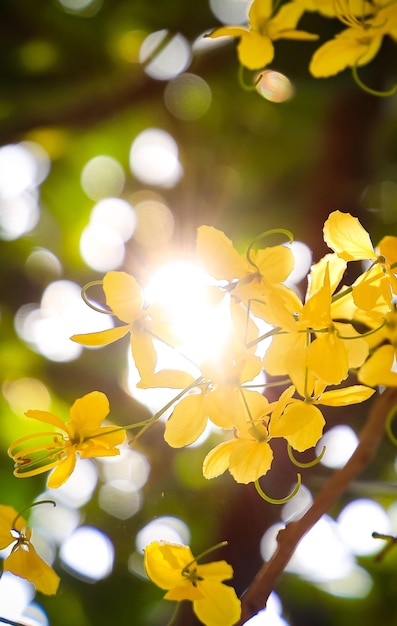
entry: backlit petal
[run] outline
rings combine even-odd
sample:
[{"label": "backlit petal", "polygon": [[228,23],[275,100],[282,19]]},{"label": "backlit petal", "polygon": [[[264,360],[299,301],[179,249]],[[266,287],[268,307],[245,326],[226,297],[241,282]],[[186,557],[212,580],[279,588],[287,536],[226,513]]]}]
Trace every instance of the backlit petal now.
[{"label": "backlit petal", "polygon": [[328,406],[342,406],[359,403],[363,402],[372,396],[375,392],[375,390],[362,385],[355,385],[347,387],[324,392],[319,399],[320,404]]},{"label": "backlit petal", "polygon": [[165,427],[164,440],[171,446],[177,448],[192,444],[201,435],[207,423],[207,414],[205,398],[202,393],[189,395],[183,399],[176,405],[172,414],[168,420]]},{"label": "backlit petal", "polygon": [[[12,528],[15,528],[14,521],[17,518],[18,514],[16,510],[13,507],[5,505],[0,505],[0,550],[7,548],[11,543],[15,542],[15,538],[10,532]],[[17,530],[22,530],[25,524],[23,519],[19,518],[17,521]]]},{"label": "backlit petal", "polygon": [[224,473],[228,469],[230,458],[236,444],[236,440],[235,439],[221,443],[211,450],[205,457],[203,465],[203,474],[205,478],[210,479],[218,476]]},{"label": "backlit petal", "polygon": [[246,484],[255,481],[268,472],[271,466],[273,458],[273,453],[268,443],[265,441],[247,440],[237,439],[230,457],[229,466],[229,470],[231,474],[237,482]]},{"label": "backlit petal", "polygon": [[83,334],[78,334],[71,336],[71,340],[77,343],[91,347],[97,347],[107,345],[114,342],[123,337],[130,331],[130,325],[124,325],[101,331]]},{"label": "backlit petal", "polygon": [[234,247],[230,239],[221,231],[212,227],[203,225],[198,228],[197,233],[197,253],[199,260],[209,274],[218,280],[225,280],[232,281],[233,279],[240,278],[250,273],[251,269],[245,258],[240,255]]},{"label": "backlit petal", "polygon": [[52,413],[47,411],[37,410],[29,410],[24,413],[28,417],[42,422],[50,424],[54,426],[60,430],[66,433],[66,427],[64,422],[58,417]]},{"label": "backlit petal", "polygon": [[183,580],[182,573],[183,568],[194,561],[194,557],[189,547],[184,545],[156,542],[151,542],[144,550],[144,564],[146,572],[150,579],[158,586],[163,589],[171,589],[182,584]]},{"label": "backlit petal", "polygon": [[358,260],[376,259],[376,257],[370,237],[357,218],[347,213],[343,213],[339,211],[335,211],[329,215],[324,225],[324,239],[328,246],[342,258],[347,261]]},{"label": "backlit petal", "polygon": [[250,31],[243,34],[237,47],[238,58],[241,64],[249,69],[253,70],[263,68],[273,61],[274,53],[274,47],[270,38],[255,31]]},{"label": "backlit petal", "polygon": [[232,626],[238,622],[241,614],[241,604],[233,588],[218,582],[205,580],[200,583],[200,590],[202,590],[204,597],[194,602],[193,607],[195,613],[201,622],[207,626]]},{"label": "backlit petal", "polygon": [[298,451],[304,451],[315,446],[321,437],[325,423],[322,413],[315,405],[301,401],[295,401],[288,405],[283,414],[276,423],[271,422],[271,432],[273,437],[284,437],[293,448]]},{"label": "backlit petal", "polygon": [[327,42],[318,48],[314,54],[309,65],[309,69],[312,75],[319,78],[332,76],[342,71],[348,67],[352,67],[357,63],[360,65],[367,63],[373,58],[379,49],[382,37],[373,40],[370,44],[366,43],[362,43],[359,39],[338,37]]},{"label": "backlit petal", "polygon": [[79,434],[82,439],[88,436],[98,429],[109,413],[109,402],[107,397],[104,393],[97,391],[93,391],[76,400],[73,404],[70,410],[70,416],[75,429],[75,433]]},{"label": "backlit petal", "polygon": [[397,386],[397,372],[392,370],[396,354],[394,347],[391,345],[384,345],[377,349],[369,359],[364,364],[359,371],[358,376],[359,381],[367,385],[374,387],[381,385],[395,387]]},{"label": "backlit petal", "polygon": [[38,555],[30,543],[27,550],[19,547],[11,552],[4,562],[4,570],[8,571],[33,583],[37,590],[48,595],[52,595],[56,593],[60,582],[60,578],[52,568],[44,561]]},{"label": "backlit petal", "polygon": [[61,461],[59,463],[49,476],[47,483],[47,487],[52,489],[56,489],[66,482],[66,481],[72,473],[75,467],[76,461],[76,456],[74,451],[70,450],[68,455]]},{"label": "backlit petal", "polygon": [[106,303],[116,316],[122,321],[132,323],[142,314],[143,298],[142,290],[134,277],[124,272],[112,271],[106,274],[103,280],[103,287],[106,297]]}]

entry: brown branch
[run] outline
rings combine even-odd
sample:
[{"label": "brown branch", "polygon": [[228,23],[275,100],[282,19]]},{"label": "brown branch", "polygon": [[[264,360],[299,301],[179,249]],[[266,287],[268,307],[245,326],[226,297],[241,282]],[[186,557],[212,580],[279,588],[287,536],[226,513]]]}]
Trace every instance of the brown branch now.
[{"label": "brown branch", "polygon": [[272,558],[262,566],[251,584],[242,597],[242,617],[237,626],[241,626],[251,617],[264,608],[267,600],[277,580],[287,565],[301,539],[310,530],[323,514],[327,512],[346,490],[352,480],[358,476],[374,457],[383,437],[387,416],[397,403],[397,389],[390,388],[377,398],[370,410],[367,422],[361,432],[359,444],[350,459],[343,468],[335,472],[316,496],[310,509],[298,520],[287,525],[277,536],[278,546]]}]

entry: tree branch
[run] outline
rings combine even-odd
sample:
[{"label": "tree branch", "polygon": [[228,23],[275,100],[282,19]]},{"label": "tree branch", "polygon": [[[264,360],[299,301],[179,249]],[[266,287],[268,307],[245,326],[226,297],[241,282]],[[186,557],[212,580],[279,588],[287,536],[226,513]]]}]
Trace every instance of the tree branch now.
[{"label": "tree branch", "polygon": [[270,560],[262,566],[251,584],[242,596],[242,617],[237,626],[242,626],[247,620],[265,607],[268,598],[277,580],[287,565],[301,539],[332,506],[346,490],[351,482],[361,473],[374,457],[383,437],[387,416],[397,403],[397,389],[390,388],[377,398],[371,407],[367,421],[361,432],[359,443],[354,453],[343,468],[335,472],[316,496],[310,509],[298,520],[287,525],[285,529],[280,531],[277,538],[278,544],[276,551]]}]

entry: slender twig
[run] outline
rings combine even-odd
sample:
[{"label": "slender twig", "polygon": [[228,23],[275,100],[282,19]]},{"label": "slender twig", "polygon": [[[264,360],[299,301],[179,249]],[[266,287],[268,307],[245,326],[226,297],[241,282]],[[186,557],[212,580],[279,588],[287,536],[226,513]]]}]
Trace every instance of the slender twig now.
[{"label": "slender twig", "polygon": [[397,403],[397,389],[390,388],[377,398],[371,407],[367,421],[361,432],[359,443],[354,453],[344,467],[333,474],[316,496],[310,509],[298,520],[289,524],[279,532],[277,539],[278,545],[274,554],[270,560],[262,566],[251,584],[241,598],[242,606],[242,617],[237,626],[242,626],[247,620],[265,607],[268,598],[275,585],[277,580],[287,565],[301,539],[332,506],[346,490],[351,482],[358,476],[374,457],[384,435],[387,418]]}]

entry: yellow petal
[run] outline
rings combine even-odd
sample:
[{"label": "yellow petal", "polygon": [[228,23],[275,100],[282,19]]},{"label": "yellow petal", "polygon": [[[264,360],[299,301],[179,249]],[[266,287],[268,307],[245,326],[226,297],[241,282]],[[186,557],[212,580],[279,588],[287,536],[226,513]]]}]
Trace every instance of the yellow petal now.
[{"label": "yellow petal", "polygon": [[67,428],[73,425],[74,432],[72,436],[74,438],[77,434],[82,439],[89,436],[98,429],[109,413],[109,402],[107,397],[104,393],[97,391],[93,391],[76,400],[73,404],[70,410],[71,423],[67,424]]},{"label": "yellow petal", "polygon": [[322,381],[330,385],[338,384],[348,376],[349,366],[347,353],[344,342],[333,333],[326,332],[318,335],[314,341],[310,344],[306,350],[306,360],[308,368]]},{"label": "yellow petal", "polygon": [[74,451],[70,450],[66,457],[62,460],[59,463],[50,475],[47,481],[47,487],[52,489],[56,489],[66,482],[69,477],[72,473],[74,469],[76,462],[76,456]]},{"label": "yellow petal", "polygon": [[200,589],[203,593],[204,597],[202,599],[194,601],[193,606],[193,610],[201,622],[207,626],[232,626],[239,621],[241,613],[241,605],[240,601],[237,597],[235,591],[232,587],[216,582],[204,580],[200,584]]},{"label": "yellow petal", "polygon": [[363,65],[367,63],[375,56],[378,51],[383,38],[380,35],[369,44],[361,42],[359,37],[354,39],[339,37],[329,41],[318,48],[314,54],[309,65],[309,69],[312,75],[319,78],[332,76],[342,71],[348,67],[352,67],[356,64]]},{"label": "yellow petal", "polygon": [[274,47],[270,38],[255,31],[250,31],[244,33],[241,37],[237,49],[238,57],[241,64],[251,70],[263,68],[273,61],[274,53]]},{"label": "yellow petal", "polygon": [[130,325],[126,325],[124,326],[120,326],[105,330],[91,333],[82,334],[78,334],[71,336],[71,340],[77,343],[91,347],[97,347],[107,345],[125,336],[130,330]]},{"label": "yellow petal", "polygon": [[288,2],[282,6],[277,13],[271,20],[269,24],[269,34],[272,38],[276,38],[278,34],[282,34],[284,32],[295,28],[304,11],[304,6],[298,2]]},{"label": "yellow petal", "polygon": [[50,424],[54,426],[63,432],[67,432],[65,423],[58,417],[50,412],[38,410],[29,410],[24,413],[27,417],[46,423]]},{"label": "yellow petal", "polygon": [[144,548],[144,564],[146,572],[151,581],[161,588],[168,590],[173,588],[182,584],[183,580],[182,573],[183,568],[190,563],[194,562],[194,557],[189,547],[183,545],[159,542],[154,541]]},{"label": "yellow petal", "polygon": [[[391,236],[386,236],[379,242],[378,247],[379,253],[384,256],[388,264],[391,265],[397,263],[397,237]],[[394,273],[397,273],[397,267],[394,268]]]},{"label": "yellow petal", "polygon": [[249,12],[249,22],[251,27],[255,30],[260,30],[264,23],[266,23],[271,17],[273,9],[273,4],[272,0],[254,0],[251,5]]},{"label": "yellow petal", "polygon": [[121,320],[125,322],[131,323],[137,319],[142,314],[143,301],[143,297],[141,288],[134,277],[124,272],[112,271],[106,274],[103,280],[103,287],[106,297],[106,303],[115,315]]},{"label": "yellow petal", "polygon": [[391,345],[383,345],[375,351],[371,357],[366,361],[359,371],[358,376],[359,381],[372,387],[380,385],[395,387],[397,386],[397,372],[392,370],[396,354],[395,348]]},{"label": "yellow petal", "polygon": [[229,471],[233,477],[237,482],[246,484],[255,481],[268,472],[271,466],[273,458],[273,452],[269,445],[266,441],[254,441],[236,439],[230,458],[229,465]]},{"label": "yellow petal", "polygon": [[373,246],[368,233],[363,227],[357,218],[353,217],[348,213],[343,213],[339,211],[334,211],[329,217],[324,225],[324,239],[328,246],[338,254],[343,259],[347,261],[358,260],[376,259],[377,257],[373,249]]},{"label": "yellow petal", "polygon": [[8,571],[33,583],[37,590],[48,595],[52,595],[56,593],[60,582],[60,578],[52,568],[44,561],[39,556],[30,543],[27,550],[21,547],[19,547],[10,554],[4,561],[4,570]]},{"label": "yellow petal", "polygon": [[153,339],[144,329],[140,332],[135,332],[135,328],[131,335],[130,346],[135,365],[138,371],[140,376],[143,381],[147,378],[150,380],[156,367],[157,361],[157,354],[153,344]]},{"label": "yellow petal", "polygon": [[330,292],[333,293],[339,284],[348,264],[335,253],[334,254],[328,253],[321,260],[312,266],[310,272],[308,280],[308,288],[306,296],[306,300],[323,286],[327,266],[328,268],[329,276]]},{"label": "yellow petal", "polygon": [[222,560],[209,563],[197,565],[197,574],[201,577],[206,580],[211,580],[220,582],[222,581],[231,579],[233,576],[233,569],[231,565],[225,561]]},{"label": "yellow petal", "polygon": [[[7,548],[11,543],[15,542],[15,538],[10,532],[12,528],[15,528],[14,521],[17,518],[18,514],[16,510],[13,507],[5,505],[0,505],[0,550]],[[23,518],[18,518],[17,522],[17,526],[19,526],[15,529],[21,531],[25,525]]]},{"label": "yellow petal", "polygon": [[294,268],[295,262],[291,249],[283,245],[273,246],[258,250],[253,256],[254,261],[265,280],[270,283],[279,283],[285,281]]},{"label": "yellow petal", "polygon": [[320,37],[316,34],[305,31],[293,29],[282,29],[277,34],[275,33],[273,37],[274,40],[281,39],[287,39],[299,41],[311,41],[316,40]]},{"label": "yellow petal", "polygon": [[228,468],[231,454],[236,444],[234,439],[229,441],[221,443],[211,450],[206,456],[203,463],[203,474],[205,478],[210,479],[218,476],[224,473]]},{"label": "yellow petal", "polygon": [[271,433],[272,437],[284,437],[294,449],[300,452],[315,446],[321,437],[325,423],[322,413],[316,406],[302,401],[295,401],[288,405],[283,413],[276,423],[272,420],[271,423]]},{"label": "yellow petal", "polygon": [[325,392],[320,396],[319,403],[328,406],[342,406],[359,403],[363,402],[372,396],[375,392],[375,390],[362,385],[355,385]]},{"label": "yellow petal", "polygon": [[[355,369],[360,367],[368,356],[369,348],[367,341],[361,338],[359,333],[354,328],[351,324],[335,323],[335,327],[337,330],[345,348],[347,356],[349,369]],[[351,337],[351,339],[344,340],[343,337]]]},{"label": "yellow petal", "polygon": [[164,599],[175,601],[179,602],[185,600],[195,601],[203,597],[201,590],[201,585],[194,586],[188,579],[183,580],[181,576],[182,582],[178,585],[171,589],[164,595]]},{"label": "yellow petal", "polygon": [[146,374],[144,378],[137,385],[138,388],[158,388],[162,387],[176,389],[183,389],[194,383],[194,377],[187,372],[181,371],[179,370],[165,369],[155,373],[150,376]]},{"label": "yellow petal", "polygon": [[[236,37],[241,37],[244,33],[248,32],[248,29],[240,26],[224,26],[216,29],[205,36],[211,38],[216,38],[226,36],[235,38]],[[209,228],[205,226],[203,226],[199,228]]]},{"label": "yellow petal", "polygon": [[165,427],[164,439],[170,446],[178,448],[188,445],[196,441],[203,431],[207,423],[207,415],[205,398],[202,393],[190,395],[181,400],[175,407],[171,416],[168,420]]},{"label": "yellow petal", "polygon": [[218,280],[231,280],[242,277],[250,273],[251,269],[245,258],[240,255],[234,247],[230,239],[221,231],[212,227],[203,225],[198,228],[197,235],[197,253],[199,260],[208,273]]}]

